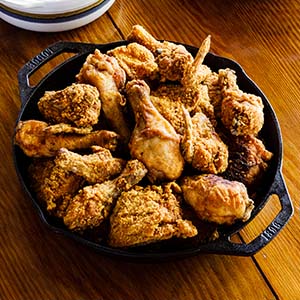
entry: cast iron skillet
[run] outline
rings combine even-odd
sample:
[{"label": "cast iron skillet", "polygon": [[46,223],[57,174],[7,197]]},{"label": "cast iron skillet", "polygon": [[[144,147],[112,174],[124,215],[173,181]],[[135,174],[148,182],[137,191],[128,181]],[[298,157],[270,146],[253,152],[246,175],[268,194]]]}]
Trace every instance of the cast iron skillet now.
[{"label": "cast iron skillet", "polygon": [[[27,168],[30,161],[17,146],[13,145],[13,152],[16,170],[20,180],[21,184],[35,205],[42,219],[51,229],[74,239],[104,254],[137,261],[142,260],[162,260],[186,257],[201,253],[223,254],[245,256],[253,255],[271,241],[283,228],[293,214],[293,208],[282,174],[282,141],[280,129],[276,116],[269,102],[259,88],[245,73],[239,64],[231,60],[208,53],[204,63],[216,71],[221,68],[230,68],[236,71],[239,86],[243,91],[260,96],[263,100],[264,106],[265,122],[261,134],[267,149],[273,152],[274,156],[255,198],[255,208],[249,221],[245,223],[238,222],[231,226],[219,227],[220,238],[212,242],[188,244],[183,247],[167,247],[149,248],[145,247],[129,249],[116,249],[81,236],[66,229],[63,224],[48,214],[36,199],[34,193],[31,189],[28,181]],[[97,48],[104,53],[108,50],[127,43],[125,40],[108,44],[95,44],[64,42],[59,42],[50,46],[28,62],[21,68],[18,74],[20,94],[22,105],[17,121],[22,120],[42,118],[37,108],[37,102],[46,90],[57,90],[62,89],[75,81],[75,76],[79,71],[87,56]],[[239,231],[257,215],[267,202],[269,197],[274,194],[280,199],[281,210],[270,224],[253,240],[249,243],[235,243],[230,240],[230,236]],[[45,63],[61,53],[72,53],[76,54],[55,68],[34,87],[29,86],[29,77]],[[184,45],[194,56],[198,49],[191,46]]]}]

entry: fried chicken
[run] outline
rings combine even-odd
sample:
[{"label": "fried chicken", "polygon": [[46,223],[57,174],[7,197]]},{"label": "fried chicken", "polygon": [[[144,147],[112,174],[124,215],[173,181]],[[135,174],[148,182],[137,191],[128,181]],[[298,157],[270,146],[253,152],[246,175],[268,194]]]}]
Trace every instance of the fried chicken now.
[{"label": "fried chicken", "polygon": [[111,127],[115,131],[121,136],[125,143],[130,139],[130,133],[124,113],[125,100],[120,91],[124,88],[126,77],[125,71],[120,67],[115,57],[109,56],[106,54],[102,54],[97,48],[94,53],[89,55],[88,56],[79,73],[76,77],[78,82],[91,84],[97,88],[100,94],[101,103],[103,112]]},{"label": "fried chicken", "polygon": [[242,136],[238,137],[230,137],[227,142],[229,149],[229,162],[228,167],[224,174],[224,177],[230,180],[236,180],[241,182],[246,185],[249,190],[255,189],[258,182],[259,182],[269,166],[269,162],[273,155],[271,152],[266,149],[262,141],[257,138],[253,136]]},{"label": "fried chicken", "polygon": [[210,121],[205,114],[198,112],[191,118],[187,110],[183,108],[186,123],[185,128],[185,132],[181,144],[182,152],[185,160],[195,168],[200,171],[215,174],[224,172],[226,170],[228,163],[228,151],[227,147],[216,132]]},{"label": "fried chicken", "polygon": [[234,135],[238,136],[253,135],[257,135],[264,123],[263,103],[261,98],[255,95],[246,93],[241,90],[240,89],[237,83],[237,78],[234,71],[230,69],[219,69],[218,74],[214,73],[206,78],[205,82],[208,88],[208,93],[214,106],[216,112],[216,116],[220,118],[225,127]]},{"label": "fried chicken", "polygon": [[114,158],[109,150],[98,146],[93,147],[94,154],[81,155],[63,148],[59,149],[59,158],[56,159],[56,164],[66,171],[70,171],[79,176],[83,177],[87,182],[91,184],[96,183],[101,183],[121,173],[125,165],[126,161],[120,158]]},{"label": "fried chicken", "polygon": [[[25,121],[19,121],[18,125],[17,125],[14,139],[14,143],[20,147],[27,156],[34,157],[48,157],[55,156],[60,148],[66,148],[70,150],[89,148],[93,145],[98,145],[111,150],[114,150],[118,144],[119,136],[115,133],[111,131],[103,130],[94,131],[87,134],[78,134],[77,130],[79,128],[76,128],[75,133],[68,133],[72,131],[70,125],[62,126],[58,125],[49,126],[46,122],[35,120],[27,120]],[[64,133],[63,129],[67,129]]]},{"label": "fried chicken", "polygon": [[254,202],[248,196],[246,187],[241,183],[237,181],[230,181],[213,174],[204,174],[206,175],[185,176],[181,182],[181,186],[184,198],[187,203],[191,205],[200,219],[221,224],[232,225],[235,221],[240,220],[244,222],[248,220],[254,207]]},{"label": "fried chicken", "polygon": [[208,88],[204,81],[212,72],[207,66],[203,64],[203,60],[209,50],[210,44],[210,35],[203,42],[198,52],[194,61],[187,64],[182,77],[180,84],[162,84],[155,90],[151,92],[151,98],[155,106],[159,111],[172,125],[178,133],[183,134],[184,118],[181,108],[182,104],[191,114],[195,114],[197,112],[203,112],[210,120],[215,127],[216,123],[214,112],[214,108],[210,101],[208,92]]},{"label": "fried chicken", "polygon": [[257,135],[261,129],[263,125],[264,121],[263,105],[262,100],[259,96],[238,91],[232,90],[234,91],[228,90],[225,93],[225,97],[222,102],[221,111],[221,118],[222,122],[227,129],[230,130],[231,134],[238,136],[253,135]]},{"label": "fried chicken", "polygon": [[203,64],[203,61],[210,48],[210,36],[208,36],[202,43],[194,60],[191,64],[188,64],[185,70],[182,78],[181,83],[183,87],[183,92],[184,96],[181,101],[188,110],[190,112],[194,113],[199,111],[204,113],[210,120],[214,125],[216,124],[214,112],[214,108],[210,101],[207,87],[204,83],[205,79],[211,74],[210,68]]},{"label": "fried chicken", "polygon": [[167,180],[175,180],[180,176],[183,170],[184,162],[180,149],[180,137],[171,125],[157,110],[152,103],[150,97],[150,88],[143,80],[134,80],[127,83],[126,87],[128,100],[134,112],[136,124],[131,137],[129,145],[130,153],[132,157],[138,159],[144,163],[149,171],[148,176],[151,182]]},{"label": "fried chicken", "polygon": [[137,160],[130,160],[123,171],[117,178],[103,182],[104,183],[87,186],[80,190],[76,196],[71,200],[64,217],[64,223],[69,229],[79,231],[99,226],[108,216],[115,202],[122,192],[127,191],[141,180],[146,175],[147,170],[143,164]]},{"label": "fried chicken", "polygon": [[178,188],[176,183],[172,182],[162,186],[148,186],[144,188],[140,186],[136,186],[127,192],[123,192],[117,202],[110,219],[111,229],[109,235],[109,245],[113,247],[126,247],[142,245],[169,239],[173,237],[182,238],[192,237],[197,235],[197,230],[190,220],[183,220],[180,204],[173,190]]},{"label": "fried chicken", "polygon": [[77,192],[82,185],[84,180],[79,176],[71,172],[66,170],[57,164],[60,159],[60,154],[58,154],[55,160],[53,159],[38,159],[34,160],[29,167],[29,175],[33,189],[35,192],[39,201],[45,203],[47,211],[52,215],[59,217],[63,217],[70,200]]},{"label": "fried chicken", "polygon": [[44,95],[38,102],[38,108],[47,121],[54,124],[61,123],[70,124],[79,127],[88,127],[94,125],[98,122],[98,118],[100,114],[101,104],[98,90],[93,86],[86,84],[78,84],[74,83],[62,90],[56,91],[46,91]]},{"label": "fried chicken", "polygon": [[152,52],[142,45],[135,43],[130,43],[129,45],[117,47],[107,52],[108,55],[114,56],[117,60],[120,66],[125,70],[128,80],[139,79],[154,79],[157,77],[158,67]]},{"label": "fried chicken", "polygon": [[157,63],[160,75],[160,80],[163,82],[167,80],[174,81],[180,81],[183,75],[185,69],[187,65],[193,61],[193,57],[186,49],[183,45],[178,45],[174,43],[166,41],[161,42],[157,40],[148,32],[140,25],[133,26],[131,31],[127,38],[127,40],[132,42],[136,42],[144,46],[150,50],[154,54],[156,63]]}]

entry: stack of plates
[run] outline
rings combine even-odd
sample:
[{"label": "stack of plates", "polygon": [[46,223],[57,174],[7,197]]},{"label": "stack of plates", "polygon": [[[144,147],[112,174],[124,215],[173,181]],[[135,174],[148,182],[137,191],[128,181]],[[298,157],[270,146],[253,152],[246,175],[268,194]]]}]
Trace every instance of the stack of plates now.
[{"label": "stack of plates", "polygon": [[80,27],[89,23],[98,18],[108,10],[114,2],[116,0],[78,0],[74,1],[66,0],[2,0],[0,4],[0,17],[9,23],[21,28],[35,31],[50,32],[64,31]]}]

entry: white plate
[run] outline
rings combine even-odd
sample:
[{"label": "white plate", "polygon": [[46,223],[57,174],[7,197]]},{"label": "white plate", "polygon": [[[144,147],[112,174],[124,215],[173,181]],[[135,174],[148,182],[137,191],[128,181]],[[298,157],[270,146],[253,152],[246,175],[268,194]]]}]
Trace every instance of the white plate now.
[{"label": "white plate", "polygon": [[[66,6],[66,2],[72,2],[70,1],[55,0],[62,6],[57,7],[55,13],[53,13],[54,9],[53,7],[46,12],[48,13],[41,13],[45,8],[44,4],[39,6],[35,6],[35,10],[28,7],[28,3],[24,6],[27,6],[27,11],[24,10],[20,11],[16,9],[18,4],[20,7],[21,1],[19,0],[7,0],[0,3],[0,16],[4,21],[21,28],[34,31],[45,32],[54,32],[70,30],[83,26],[95,20],[105,13],[112,5],[116,0],[103,0],[99,1],[91,0],[87,0],[85,4],[89,3],[89,5],[83,5],[83,1],[78,1],[75,10],[75,5],[73,4],[72,8]],[[32,2],[38,2],[43,3],[45,1],[29,1]],[[10,1],[10,7],[4,5],[9,3]],[[14,8],[12,8],[12,2],[14,2]],[[39,11],[39,13],[35,13],[35,11]],[[50,2],[49,0],[45,2]]]}]

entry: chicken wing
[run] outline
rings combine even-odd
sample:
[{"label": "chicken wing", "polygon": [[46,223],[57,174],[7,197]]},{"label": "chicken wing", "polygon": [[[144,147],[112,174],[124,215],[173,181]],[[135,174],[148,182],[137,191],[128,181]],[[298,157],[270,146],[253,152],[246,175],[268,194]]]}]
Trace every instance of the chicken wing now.
[{"label": "chicken wing", "polygon": [[246,187],[241,183],[237,181],[230,181],[213,174],[207,174],[205,175],[187,176],[182,179],[181,186],[185,201],[191,205],[200,219],[221,224],[232,225],[236,220],[247,221],[250,217],[255,204],[248,196]]},{"label": "chicken wing", "polygon": [[198,112],[191,118],[187,110],[183,108],[186,122],[184,135],[181,144],[182,152],[185,160],[189,163],[196,169],[200,171],[215,174],[224,172],[226,170],[228,163],[228,151],[227,147],[216,132],[210,121],[205,114]]},{"label": "chicken wing", "polygon": [[[98,145],[111,150],[115,150],[119,140],[119,136],[115,133],[111,131],[103,130],[94,131],[87,134],[82,134],[64,133],[63,128],[67,128],[67,132],[70,132],[70,125],[60,127],[57,125],[49,126],[46,122],[35,120],[27,120],[25,121],[20,121],[17,125],[14,139],[14,143],[20,147],[27,156],[34,157],[48,157],[55,156],[60,148],[66,148],[70,150],[89,148],[93,145]],[[51,130],[55,127],[54,134]]]},{"label": "chicken wing", "polygon": [[56,91],[48,91],[43,95],[38,102],[38,108],[47,121],[51,123],[61,123],[70,124],[79,127],[86,127],[94,125],[98,122],[98,118],[100,114],[101,104],[98,90],[93,86],[85,84],[77,84],[75,83],[62,90]]},{"label": "chicken wing", "polygon": [[115,202],[122,192],[128,190],[142,179],[146,175],[147,170],[143,164],[137,160],[130,160],[123,171],[117,178],[103,182],[104,183],[87,186],[80,190],[78,194],[71,200],[64,217],[64,223],[69,229],[79,231],[99,226],[108,216]]},{"label": "chicken wing", "polygon": [[132,42],[136,42],[144,46],[150,50],[154,54],[156,62],[158,66],[160,75],[160,80],[163,82],[167,80],[176,81],[180,81],[183,75],[185,69],[187,65],[193,61],[193,57],[186,49],[183,45],[178,45],[174,43],[166,41],[161,42],[157,40],[148,32],[140,25],[133,26],[131,32],[126,39]]},{"label": "chicken wing", "polygon": [[154,56],[151,51],[142,45],[135,43],[130,43],[129,45],[117,47],[107,52],[108,55],[114,56],[117,60],[120,66],[125,70],[128,80],[139,79],[154,79],[158,76],[157,74],[158,70],[158,66],[155,60]]},{"label": "chicken wing", "polygon": [[180,137],[171,125],[157,110],[152,103],[150,97],[150,88],[143,80],[134,80],[127,83],[126,87],[128,100],[134,112],[136,124],[131,137],[129,145],[130,153],[132,157],[138,159],[144,163],[149,171],[148,176],[151,182],[162,180],[175,180],[181,175],[184,165],[184,161],[180,151]]},{"label": "chicken wing", "polygon": [[125,100],[120,92],[124,87],[126,76],[125,72],[119,65],[115,57],[102,54],[97,48],[94,53],[89,55],[88,56],[79,73],[76,77],[79,82],[84,83],[88,83],[96,87],[99,91],[103,112],[113,130],[117,132],[126,143],[130,137],[130,133],[124,113]]},{"label": "chicken wing", "polygon": [[35,159],[29,167],[29,175],[33,189],[36,193],[38,200],[45,204],[48,212],[52,215],[59,217],[63,217],[67,206],[74,195],[75,195],[82,185],[84,181],[81,177],[64,169],[58,165],[56,160],[60,159],[59,153],[56,159]]},{"label": "chicken wing", "polygon": [[257,138],[253,136],[242,136],[238,137],[230,137],[227,142],[229,149],[229,162],[228,167],[224,174],[224,177],[230,180],[236,180],[240,181],[245,184],[249,191],[255,189],[256,185],[260,180],[265,173],[269,165],[269,162],[273,156],[271,152],[266,149],[262,141]]},{"label": "chicken wing", "polygon": [[215,126],[216,124],[213,105],[211,103],[208,92],[208,87],[204,84],[205,80],[212,72],[209,67],[203,64],[203,61],[210,48],[210,36],[208,36],[202,43],[194,60],[191,64],[188,64],[185,70],[182,78],[181,83],[184,89],[183,90],[184,97],[182,97],[182,102],[189,112],[193,112],[194,113],[198,111],[203,112],[210,120]]},{"label": "chicken wing", "polygon": [[58,165],[66,171],[70,171],[79,176],[83,177],[87,182],[91,184],[96,183],[101,183],[121,173],[125,165],[125,160],[118,158],[114,158],[109,150],[101,147],[93,146],[94,154],[81,155],[63,148],[59,149],[59,158],[56,159],[56,164]]},{"label": "chicken wing", "polygon": [[145,187],[137,186],[127,192],[123,192],[117,202],[110,219],[111,229],[109,235],[109,245],[113,247],[126,247],[142,245],[169,239],[173,237],[184,238],[192,237],[197,235],[197,230],[191,221],[183,219],[179,201],[177,199],[173,190],[175,182],[160,186],[149,186]]}]

